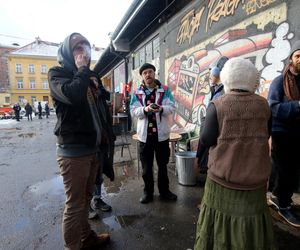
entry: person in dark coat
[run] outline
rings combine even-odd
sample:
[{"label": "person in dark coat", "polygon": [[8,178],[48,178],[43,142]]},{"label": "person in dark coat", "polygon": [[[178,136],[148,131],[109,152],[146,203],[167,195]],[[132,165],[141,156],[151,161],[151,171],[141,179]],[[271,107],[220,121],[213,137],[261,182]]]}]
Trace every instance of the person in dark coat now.
[{"label": "person in dark coat", "polygon": [[273,165],[273,169],[269,189],[273,195],[269,198],[269,203],[275,206],[278,210],[278,214],[291,225],[296,227],[300,227],[300,218],[293,212],[292,203],[292,196],[299,182],[299,160],[300,130],[300,39],[293,44],[290,52],[289,61],[285,68],[283,73],[274,79],[271,84],[268,95],[268,101],[272,111],[272,140],[271,153]]},{"label": "person in dark coat", "polygon": [[20,121],[20,117],[21,105],[20,107],[19,103],[17,103],[13,106],[14,114],[15,112],[15,117],[17,121]]},{"label": "person in dark coat", "polygon": [[[210,69],[210,78],[211,92],[211,96],[210,101],[215,100],[224,94],[224,87],[220,79],[220,73],[221,71],[219,67],[215,66]],[[204,146],[202,143],[200,139],[199,138],[197,153],[196,155],[198,163],[198,167],[200,168],[200,173],[206,174],[207,172],[207,167],[209,151],[209,148]],[[205,116],[201,118],[200,134],[203,129],[205,120]]]},{"label": "person in dark coat", "polygon": [[28,102],[25,106],[26,115],[28,119],[28,121],[31,120],[32,122],[32,111],[33,111],[32,107]]},{"label": "person in dark coat", "polygon": [[64,243],[65,249],[84,249],[97,248],[101,247],[108,242],[110,238],[109,234],[96,234],[91,228],[88,222],[88,214],[93,193],[95,186],[95,180],[99,167],[107,175],[112,181],[114,177],[112,165],[107,159],[111,159],[113,152],[111,151],[113,140],[111,119],[106,102],[106,92],[98,76],[94,71],[90,70],[91,52],[91,46],[87,39],[78,33],[73,33],[66,37],[64,41],[60,46],[58,52],[58,61],[60,65],[52,68],[48,71],[48,76],[50,87],[50,93],[56,110],[57,122],[53,133],[57,136],[57,158],[64,184],[66,196],[66,200],[62,223]]},{"label": "person in dark coat", "polygon": [[38,118],[41,119],[42,119],[42,109],[41,102],[38,102]]},{"label": "person in dark coat", "polygon": [[46,118],[48,118],[50,114],[50,109],[48,103],[47,104],[46,102],[45,107]]}]

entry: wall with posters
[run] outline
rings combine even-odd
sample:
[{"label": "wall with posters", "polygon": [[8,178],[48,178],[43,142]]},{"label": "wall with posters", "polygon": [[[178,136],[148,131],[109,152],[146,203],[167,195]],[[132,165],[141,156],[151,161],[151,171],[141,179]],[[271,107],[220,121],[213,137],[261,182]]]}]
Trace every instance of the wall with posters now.
[{"label": "wall with posters", "polygon": [[258,93],[266,97],[271,81],[282,72],[293,42],[300,38],[299,27],[300,22],[297,17],[300,9],[299,1],[265,0],[208,0],[206,1],[194,1],[169,22],[162,26],[160,34],[161,48],[161,69],[163,69],[164,82],[170,87],[176,100],[176,111],[174,115],[174,120],[177,125],[184,126],[188,121],[195,124],[200,125],[200,117],[204,115],[210,98],[209,81],[209,65],[222,56],[247,58],[251,60],[260,72],[260,86]]}]

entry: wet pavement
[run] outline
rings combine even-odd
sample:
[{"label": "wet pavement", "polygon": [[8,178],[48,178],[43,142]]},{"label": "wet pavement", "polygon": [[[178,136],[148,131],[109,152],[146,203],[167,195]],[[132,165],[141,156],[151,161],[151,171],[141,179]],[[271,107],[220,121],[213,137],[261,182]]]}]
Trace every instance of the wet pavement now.
[{"label": "wet pavement", "polygon": [[[52,133],[56,118],[52,117],[48,120],[35,120],[31,123],[24,120],[7,125],[0,124],[0,155],[1,159],[0,166],[0,197],[1,201],[0,210],[0,249],[6,250],[15,249],[41,249],[46,250],[63,249],[61,234],[61,220],[64,203],[64,193],[62,179],[59,174],[55,156],[55,138]],[[116,178],[114,182],[105,179],[103,191],[103,199],[114,208],[109,212],[98,212],[99,216],[97,219],[90,221],[93,229],[98,232],[109,232],[111,236],[111,243],[103,249],[121,250],[183,249],[181,250],[193,249],[198,211],[197,206],[200,202],[203,193],[202,182],[198,181],[196,186],[184,186],[179,184],[174,172],[175,163],[169,163],[170,189],[178,195],[178,200],[174,202],[167,202],[159,199],[157,188],[155,186],[155,194],[153,203],[143,205],[138,202],[143,190],[143,182],[137,167],[136,150],[136,143],[128,136],[131,143],[130,150],[134,159],[131,163],[127,148],[121,157],[121,147],[117,148],[115,154],[115,170]],[[300,230],[292,227],[279,220],[276,216],[276,212],[271,209],[274,218],[274,227],[280,250],[286,250],[300,249]],[[295,196],[295,200],[300,201],[299,196]]]}]

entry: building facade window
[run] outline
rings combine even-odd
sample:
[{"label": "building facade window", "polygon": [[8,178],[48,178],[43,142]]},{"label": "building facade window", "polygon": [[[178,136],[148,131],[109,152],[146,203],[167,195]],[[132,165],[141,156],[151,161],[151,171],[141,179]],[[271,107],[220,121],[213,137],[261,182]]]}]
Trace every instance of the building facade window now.
[{"label": "building facade window", "polygon": [[37,100],[36,96],[31,96],[31,103],[34,104]]},{"label": "building facade window", "polygon": [[159,58],[160,50],[159,37],[156,37],[141,48],[135,53],[132,55],[133,59],[133,69],[139,68],[142,65],[146,62],[151,63],[153,59]]},{"label": "building facade window", "polygon": [[5,103],[10,103],[10,97],[5,97]]},{"label": "building facade window", "polygon": [[34,65],[33,64],[29,64],[29,73],[34,73]]},{"label": "building facade window", "polygon": [[139,53],[137,53],[133,55],[133,69],[140,67],[139,66]]},{"label": "building facade window", "polygon": [[35,80],[30,80],[30,89],[35,89],[36,88],[35,84]]},{"label": "building facade window", "polygon": [[22,79],[18,79],[17,82],[17,88],[19,89],[23,89],[24,85],[23,87],[23,80]]},{"label": "building facade window", "polygon": [[158,37],[154,39],[153,42],[153,59],[159,58],[160,52],[160,50],[159,37]]},{"label": "building facade window", "polygon": [[42,64],[41,67],[41,72],[42,74],[46,74],[47,72],[47,68],[45,64]]},{"label": "building facade window", "polygon": [[146,47],[146,62],[151,62],[153,58],[153,51],[152,42],[151,42],[147,44]]},{"label": "building facade window", "polygon": [[139,51],[139,66],[143,65],[145,62],[145,47],[142,47]]},{"label": "building facade window", "polygon": [[47,80],[42,80],[42,89],[49,89],[49,85]]},{"label": "building facade window", "polygon": [[19,104],[23,104],[24,102],[24,98],[25,100],[24,96],[18,96],[18,100]]},{"label": "building facade window", "polygon": [[49,97],[47,96],[43,96],[43,101],[49,102]]},{"label": "building facade window", "polygon": [[16,64],[16,73],[22,73],[22,65],[20,64]]},{"label": "building facade window", "polygon": [[113,73],[114,79],[114,91],[117,92],[122,92],[122,84],[126,83],[125,82],[125,63],[121,63],[118,67],[115,68]]}]

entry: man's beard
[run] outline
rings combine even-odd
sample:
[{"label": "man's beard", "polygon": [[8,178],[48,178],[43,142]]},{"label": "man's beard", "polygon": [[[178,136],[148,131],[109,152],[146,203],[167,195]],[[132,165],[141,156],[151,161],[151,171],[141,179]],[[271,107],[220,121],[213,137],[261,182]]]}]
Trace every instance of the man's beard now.
[{"label": "man's beard", "polygon": [[295,73],[300,74],[300,63],[298,63],[298,64],[293,62],[292,64],[295,71]]},{"label": "man's beard", "polygon": [[154,83],[154,79],[150,77],[149,78],[145,80],[145,83],[149,85],[153,84]]}]

